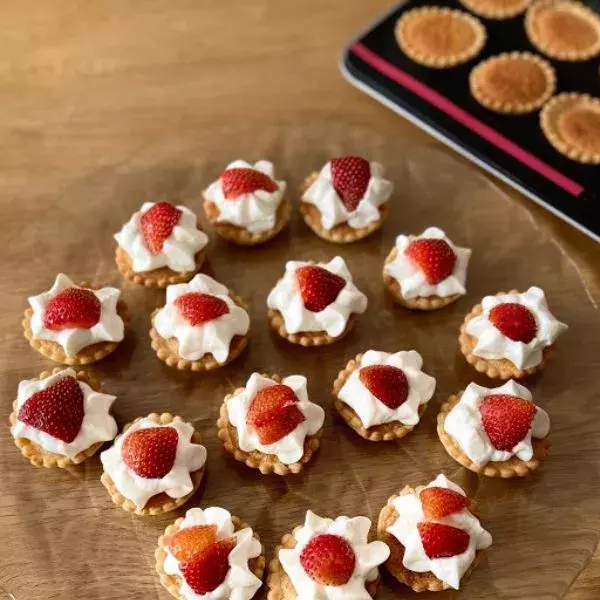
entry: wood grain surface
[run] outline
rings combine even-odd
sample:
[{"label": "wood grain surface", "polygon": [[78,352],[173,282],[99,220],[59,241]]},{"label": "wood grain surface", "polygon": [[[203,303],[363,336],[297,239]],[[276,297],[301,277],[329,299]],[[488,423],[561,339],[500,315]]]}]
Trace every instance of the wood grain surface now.
[{"label": "wood grain surface", "polygon": [[[408,123],[347,85],[337,71],[339,51],[348,39],[392,4],[384,0],[269,0],[142,0],[85,2],[81,0],[5,0],[0,4],[2,53],[0,60],[1,122],[0,184],[3,242],[11,248],[26,247],[32,251],[26,256],[13,251],[4,256],[0,279],[2,340],[6,344],[17,340],[20,307],[31,290],[27,273],[32,268],[40,278],[50,253],[57,264],[61,252],[66,261],[72,252],[85,252],[84,246],[66,243],[60,250],[41,244],[36,252],[30,236],[36,234],[44,241],[53,237],[50,230],[60,231],[56,213],[67,220],[71,211],[81,214],[87,201],[85,181],[93,186],[145,151],[179,135],[201,139],[207,131],[213,137],[215,147],[221,147],[217,128],[252,124],[258,132],[262,124],[285,121],[297,124],[336,120],[362,124],[382,135],[439,145]],[[540,228],[562,252],[566,252],[580,269],[592,300],[600,300],[600,246],[510,190],[509,195],[530,210]],[[600,597],[600,556],[598,552],[565,597],[569,600],[594,600]],[[12,364],[5,353],[6,380],[16,384],[16,375],[27,375],[27,364]],[[115,225],[109,217],[94,225],[109,237]],[[589,375],[597,374],[598,356],[590,358]],[[12,397],[3,397],[3,413],[8,414]],[[76,495],[66,506],[65,516],[76,507]],[[59,572],[66,577],[79,572],[66,566]],[[125,519],[118,522],[118,532],[128,533]],[[96,251],[101,242],[90,238],[87,243]],[[46,589],[45,598],[63,598]],[[108,517],[114,509],[110,505],[101,510]],[[28,228],[32,219],[41,219],[36,228]],[[587,532],[597,544],[598,530]],[[536,569],[536,556],[531,557],[531,570]],[[39,366],[32,350],[31,365]],[[58,517],[51,509],[46,518]]]}]

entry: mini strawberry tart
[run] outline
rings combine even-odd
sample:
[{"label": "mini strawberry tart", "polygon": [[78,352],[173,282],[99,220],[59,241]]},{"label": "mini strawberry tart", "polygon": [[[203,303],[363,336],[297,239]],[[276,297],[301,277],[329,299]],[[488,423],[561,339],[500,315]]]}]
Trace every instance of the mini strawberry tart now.
[{"label": "mini strawberry tart", "polygon": [[430,227],[418,236],[399,235],[396,239],[396,244],[384,262],[383,279],[387,288],[397,302],[410,309],[433,310],[445,307],[455,301],[467,292],[465,286],[471,250],[456,246],[440,228]]},{"label": "mini strawberry tart", "polygon": [[245,523],[222,508],[212,507],[207,509],[193,508],[168,527],[158,541],[158,547],[155,552],[156,568],[162,585],[178,600],[250,600],[261,586],[265,567],[264,551],[257,534]]},{"label": "mini strawberry tart", "polygon": [[567,329],[567,325],[558,321],[549,310],[543,289],[531,286],[527,291],[520,293],[514,290],[506,294],[502,292],[494,296],[487,296],[470,311],[461,327],[459,339],[460,348],[466,359],[477,371],[487,374],[489,378],[508,379],[518,379],[542,370],[558,336]]},{"label": "mini strawberry tart", "polygon": [[56,362],[72,365],[82,365],[92,363],[102,359],[114,351],[124,338],[125,322],[128,317],[127,307],[120,297],[120,290],[112,287],[92,288],[86,282],[76,286],[65,274],[59,274],[50,290],[28,299],[30,306],[25,312],[23,323],[25,337],[29,340],[31,346],[43,355]]},{"label": "mini strawberry tart", "polygon": [[334,519],[322,518],[307,510],[304,525],[283,536],[281,544],[275,551],[275,558],[269,563],[268,586],[268,600],[292,600],[296,598],[304,600],[338,600],[344,598],[355,600],[370,600],[376,593],[380,580],[378,567],[388,559],[390,549],[380,541],[368,542],[371,520],[362,516],[351,518],[341,516]]},{"label": "mini strawberry tart", "polygon": [[372,441],[391,440],[402,438],[416,426],[434,392],[436,384],[435,379],[422,371],[422,356],[414,350],[391,353],[370,350],[363,354],[358,354],[338,375],[333,387],[334,405],[337,411],[351,428],[364,438]]},{"label": "mini strawberry tart", "polygon": [[531,391],[511,380],[497,388],[486,388],[472,383],[462,392],[449,398],[442,406],[438,418],[438,435],[447,452],[462,465],[475,472],[486,476],[507,478],[527,475],[540,466],[541,462],[548,457],[550,421],[547,413],[532,402]]},{"label": "mini strawberry tart", "polygon": [[183,505],[199,487],[204,474],[207,453],[205,447],[200,444],[200,437],[192,425],[168,413],[159,414],[153,413],[147,417],[139,418],[124,427],[121,434],[117,436],[112,447],[101,453],[100,457],[104,470],[101,480],[114,502],[126,511],[141,515],[155,515],[171,511]]},{"label": "mini strawberry tart", "polygon": [[226,450],[234,455],[237,460],[260,470],[262,474],[274,473],[281,475],[299,472],[319,448],[324,420],[324,409],[309,400],[306,377],[294,374],[283,379],[276,375],[268,377],[253,372],[244,388],[237,389],[226,397],[220,411],[220,417],[217,423],[219,437],[223,442]]},{"label": "mini strawberry tart", "polygon": [[440,591],[451,588],[457,590],[475,567],[484,550],[490,547],[492,540],[491,536],[481,525],[465,492],[458,486],[441,474],[427,486],[414,489],[408,486],[390,498],[380,513],[378,523],[378,537],[390,548],[390,555],[385,565],[388,571],[401,582],[418,592],[427,591]]},{"label": "mini strawberry tart", "polygon": [[119,270],[125,278],[137,284],[163,288],[168,285],[188,281],[200,269],[205,258],[205,248],[208,242],[208,237],[198,226],[196,215],[184,206],[175,206],[168,202],[151,203],[147,201],[130,219],[114,237],[118,244],[116,252],[116,263]]},{"label": "mini strawberry tart", "polygon": [[160,359],[170,366],[182,370],[203,371],[215,369],[229,363],[242,353],[248,342],[248,334],[250,319],[242,300],[236,296],[225,286],[205,274],[198,274],[188,283],[169,286],[166,292],[166,305],[152,313],[152,327],[150,333],[153,348]]},{"label": "mini strawberry tart", "polygon": [[253,165],[241,160],[236,160],[228,165],[219,178],[204,191],[204,209],[207,217],[218,234],[228,240],[241,245],[255,245],[268,241],[280,232],[288,223],[291,213],[291,203],[285,195],[287,182],[274,179],[274,168],[272,163],[263,159]]},{"label": "mini strawberry tart", "polygon": [[13,411],[10,416],[11,432],[23,455],[35,466],[63,468],[80,463],[95,454],[105,441],[113,440],[117,432],[117,426],[109,411],[116,397],[103,393],[99,382],[84,372],[77,372],[70,368],[63,369],[57,368],[50,372],[43,372],[38,379],[20,381],[18,389],[18,395],[13,404]]},{"label": "mini strawberry tart", "polygon": [[384,170],[381,164],[355,156],[347,156],[332,159],[318,172],[311,173],[304,181],[300,209],[306,223],[318,236],[328,241],[340,243],[348,243],[362,239],[381,227],[389,212],[388,201],[393,191],[393,183],[383,178]]},{"label": "mini strawberry tart", "polygon": [[280,336],[291,342],[305,346],[315,346],[333,343],[344,337],[353,327],[356,319],[355,315],[364,313],[368,303],[367,298],[355,285],[343,258],[337,256],[327,263],[321,263],[290,261],[286,263],[285,273],[268,295],[267,301],[270,325]]}]

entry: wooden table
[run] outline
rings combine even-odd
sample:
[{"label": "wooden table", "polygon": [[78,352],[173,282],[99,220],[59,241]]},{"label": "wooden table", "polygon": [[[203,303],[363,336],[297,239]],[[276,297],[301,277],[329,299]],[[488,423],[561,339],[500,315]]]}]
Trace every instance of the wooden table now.
[{"label": "wooden table", "polygon": [[[435,144],[439,144],[396,115],[347,85],[338,72],[337,57],[345,42],[391,4],[390,0],[250,0],[103,0],[95,3],[76,0],[30,1],[4,0],[0,12],[2,18],[0,78],[2,109],[0,169],[2,201],[18,203],[19,197],[47,197],[64,189],[70,182],[126,159],[138,150],[180,130],[202,132],[205,125],[243,120],[285,120],[327,116],[363,123],[378,131]],[[593,297],[600,301],[600,246],[507,188],[508,193],[529,208],[541,226],[550,229],[555,239],[578,265]],[[596,556],[567,595],[570,600],[591,600],[600,597],[600,552]]]}]

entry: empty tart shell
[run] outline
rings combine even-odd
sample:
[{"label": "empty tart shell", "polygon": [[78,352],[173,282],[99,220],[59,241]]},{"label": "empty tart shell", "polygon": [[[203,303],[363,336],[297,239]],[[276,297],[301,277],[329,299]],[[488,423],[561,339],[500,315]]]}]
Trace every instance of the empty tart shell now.
[{"label": "empty tart shell", "polygon": [[593,11],[581,3],[571,0],[538,0],[528,9],[525,19],[525,29],[531,43],[543,53],[552,58],[567,61],[582,61],[590,59],[600,53],[600,17]]},{"label": "empty tart shell", "polygon": [[485,28],[478,19],[462,11],[436,6],[425,6],[410,10],[404,13],[397,22],[395,28],[395,37],[402,51],[414,61],[425,66],[439,69],[448,68],[467,62],[479,54],[483,47],[487,37]]},{"label": "empty tart shell", "polygon": [[471,92],[475,99],[485,107],[495,112],[510,114],[522,114],[532,112],[542,107],[553,94],[556,86],[556,72],[549,62],[536,55],[525,52],[512,52],[498,55],[481,62],[470,72],[469,83]]},{"label": "empty tart shell", "polygon": [[555,149],[572,160],[588,164],[600,164],[600,99],[585,94],[573,93],[564,93],[556,96],[549,101],[540,114],[540,125],[546,137]]},{"label": "empty tart shell", "polygon": [[487,19],[500,20],[511,18],[523,13],[531,5],[532,0],[460,0],[462,5],[474,13]]},{"label": "empty tart shell", "polygon": [[542,461],[547,460],[550,443],[549,436],[540,439],[532,438],[533,457],[528,462],[512,456],[508,461],[490,462],[480,466],[472,462],[463,451],[454,438],[447,433],[444,427],[445,420],[448,414],[460,400],[463,390],[459,394],[450,396],[442,405],[437,420],[437,431],[439,438],[449,455],[466,468],[478,474],[490,477],[510,478],[526,476],[539,467]]}]

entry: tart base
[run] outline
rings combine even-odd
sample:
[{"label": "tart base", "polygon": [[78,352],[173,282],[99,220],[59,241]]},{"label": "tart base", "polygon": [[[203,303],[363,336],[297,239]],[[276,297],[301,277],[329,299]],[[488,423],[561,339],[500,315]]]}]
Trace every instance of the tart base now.
[{"label": "tart base", "polygon": [[[20,449],[23,456],[29,460],[31,464],[37,467],[54,468],[65,468],[77,465],[94,455],[102,446],[105,442],[98,442],[79,453],[73,458],[63,455],[50,452],[26,438],[21,437],[19,438],[14,438],[15,445]],[[84,371],[80,371],[76,373],[76,379],[87,384],[96,392],[102,393],[103,389],[99,381]],[[10,413],[9,419],[11,426],[11,432],[17,421],[17,401],[13,401],[13,412]],[[57,367],[50,371],[45,371],[40,374],[38,379],[42,380],[63,370],[61,367]]]},{"label": "tart base", "polygon": [[520,477],[526,476],[539,467],[541,462],[548,459],[548,450],[550,446],[549,436],[541,439],[532,438],[533,458],[527,462],[516,457],[500,462],[489,462],[485,465],[479,466],[472,462],[460,447],[453,437],[448,434],[443,427],[448,414],[459,401],[464,391],[458,392],[460,394],[450,396],[442,405],[437,418],[437,432],[440,440],[450,456],[467,469],[484,476],[505,478]]},{"label": "tart base", "polygon": [[194,271],[177,272],[167,267],[160,268],[144,272],[133,272],[131,259],[124,248],[119,245],[116,249],[115,260],[118,269],[124,278],[138,285],[142,285],[146,287],[152,287],[165,288],[169,285],[188,282],[200,269],[206,257],[206,250],[203,249],[196,253],[195,258],[196,267]]},{"label": "tart base", "polygon": [[488,19],[497,20],[502,20],[511,18],[523,13],[531,5],[532,0],[514,0],[510,1],[502,0],[460,0],[461,4],[466,8],[477,15]]},{"label": "tart base", "polygon": [[[177,498],[172,498],[163,492],[151,497],[143,507],[138,506],[119,492],[114,482],[107,472],[103,471],[101,478],[102,483],[109,493],[113,502],[127,512],[142,516],[157,515],[173,511],[183,505],[193,496],[200,486],[205,470],[205,465],[200,469],[190,473],[193,484],[193,489],[183,497]],[[150,419],[159,425],[165,425],[182,419],[169,413],[151,413],[146,418]],[[142,418],[137,418],[132,422],[125,425],[115,441],[120,437],[133,425]],[[201,443],[201,436],[195,430],[190,441],[198,444]]]},{"label": "tart base", "polygon": [[[156,563],[155,568],[160,580],[161,585],[175,598],[179,600],[187,600],[179,592],[182,582],[181,578],[176,575],[168,575],[164,570],[164,564],[167,554],[164,549],[166,538],[178,532],[185,517],[180,517],[173,523],[166,527],[163,534],[158,539],[158,545],[155,551],[155,557]],[[248,566],[251,572],[259,579],[263,579],[266,563],[264,551],[264,547],[261,543],[261,555],[248,561]],[[250,527],[247,523],[235,516],[231,516],[234,527],[234,531],[238,531]],[[260,542],[258,534],[253,530],[253,537]]]}]

